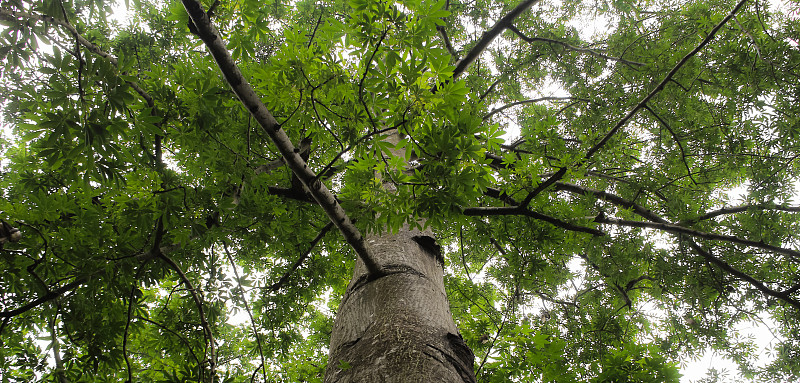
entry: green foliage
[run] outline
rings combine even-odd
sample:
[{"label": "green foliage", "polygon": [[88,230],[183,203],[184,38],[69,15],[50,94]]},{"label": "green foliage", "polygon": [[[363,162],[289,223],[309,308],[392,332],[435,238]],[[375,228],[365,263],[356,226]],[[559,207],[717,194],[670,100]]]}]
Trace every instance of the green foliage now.
[{"label": "green foliage", "polygon": [[[312,169],[364,232],[395,231],[404,225],[432,227],[446,252],[446,285],[454,319],[476,358],[477,377],[481,382],[678,382],[678,364],[711,347],[738,365],[737,381],[793,381],[800,377],[800,348],[797,181],[800,176],[800,95],[797,5],[778,10],[761,1],[748,2],[699,53],[682,61],[735,6],[731,1],[569,1],[538,4],[520,16],[461,74],[456,69],[481,36],[518,3],[492,0],[462,1],[427,0],[273,1],[203,1],[241,71]],[[23,232],[20,242],[3,242],[0,259],[0,380],[181,382],[322,381],[335,310],[352,274],[354,255],[339,233],[327,231],[328,218],[286,167],[277,148],[234,95],[213,59],[190,29],[188,16],[179,1],[21,0],[0,3],[0,94],[3,128],[0,138],[0,219]],[[767,318],[778,336],[766,362],[738,328]],[[610,130],[678,65],[680,70],[619,131]],[[113,21],[112,11],[124,5],[130,13],[128,22]]]}]

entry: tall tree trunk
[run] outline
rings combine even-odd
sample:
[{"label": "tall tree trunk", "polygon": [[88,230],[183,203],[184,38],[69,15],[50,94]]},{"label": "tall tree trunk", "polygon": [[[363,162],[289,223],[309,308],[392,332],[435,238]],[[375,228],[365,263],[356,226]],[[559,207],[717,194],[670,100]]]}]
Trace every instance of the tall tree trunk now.
[{"label": "tall tree trunk", "polygon": [[362,262],[358,259],[353,277],[339,308],[332,332],[328,364],[325,376],[325,383],[342,382],[476,382],[473,368],[474,356],[459,334],[451,315],[443,281],[443,260],[441,252],[431,233],[404,228],[395,234],[370,235],[367,239],[379,263],[387,271],[386,275],[375,279],[370,278]]}]

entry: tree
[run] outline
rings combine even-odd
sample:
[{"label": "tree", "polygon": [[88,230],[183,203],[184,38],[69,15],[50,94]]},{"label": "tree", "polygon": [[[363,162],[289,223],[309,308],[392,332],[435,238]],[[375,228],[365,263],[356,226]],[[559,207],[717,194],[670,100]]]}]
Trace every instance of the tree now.
[{"label": "tree", "polygon": [[[442,381],[675,382],[678,363],[705,349],[714,348],[736,362],[744,379],[788,382],[800,376],[799,207],[794,203],[800,156],[798,4],[779,6],[761,1],[470,2],[414,0],[284,1],[126,1],[132,17],[124,26],[109,18],[113,3],[101,0],[17,0],[0,3],[4,133],[1,187],[0,374],[5,381],[323,381]],[[744,323],[767,320],[777,337],[768,363],[756,364],[757,349],[736,330]]]}]

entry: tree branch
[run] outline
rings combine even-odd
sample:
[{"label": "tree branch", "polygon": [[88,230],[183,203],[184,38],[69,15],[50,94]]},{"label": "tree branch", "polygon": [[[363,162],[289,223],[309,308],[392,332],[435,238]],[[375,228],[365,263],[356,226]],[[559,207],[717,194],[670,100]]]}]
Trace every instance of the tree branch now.
[{"label": "tree branch", "polygon": [[152,324],[161,329],[173,335],[181,341],[192,356],[195,361],[200,365],[202,363],[196,355],[191,345],[187,339],[178,333],[162,324],[150,319],[140,316],[135,316],[135,319],[143,321]]},{"label": "tree branch", "polygon": [[[0,312],[0,318],[10,318],[24,313],[42,304],[57,298],[70,291],[77,288],[88,280],[90,276],[83,276],[81,277],[77,277],[74,281],[69,283],[54,290],[49,291],[43,295],[26,304],[15,309]],[[153,258],[154,255],[151,251],[133,256],[138,260],[143,262]]]},{"label": "tree branch", "polygon": [[748,0],[741,0],[728,15],[715,26],[704,40],[694,49],[683,57],[651,92],[643,99],[625,116],[603,137],[603,139],[590,149],[584,157],[588,159],[604,146],[619,130],[623,126],[636,115],[638,111],[645,107],[647,103],[657,95],[683,66],[694,56],[698,53],[714,38],[716,34],[739,10]]},{"label": "tree branch", "polygon": [[532,38],[527,36],[520,31],[513,25],[507,27],[521,38],[528,43],[543,42],[560,45],[566,49],[569,50],[582,53],[587,53],[607,60],[620,62],[632,66],[644,66],[644,63],[633,61],[620,58],[609,56],[601,52],[586,48],[573,46],[568,43],[549,38],[535,37]]},{"label": "tree branch", "polygon": [[735,16],[733,19],[742,32],[746,34],[751,41],[756,50],[757,54],[760,59],[762,58],[761,50],[756,40],[749,31],[745,29]]},{"label": "tree branch", "polygon": [[[122,351],[126,367],[128,378],[128,382],[133,382],[133,378],[130,361],[127,348],[130,327],[133,317],[133,307],[136,300],[135,293],[138,288],[137,284],[133,282],[128,299],[127,316],[126,323],[123,335]],[[144,265],[148,262],[144,261],[139,267],[134,277],[134,281],[138,282],[144,269]]]},{"label": "tree branch", "polygon": [[541,97],[543,98],[532,99],[514,102],[512,103],[506,104],[498,108],[494,109],[482,117],[483,120],[486,120],[490,118],[494,115],[515,106],[546,101],[556,101],[573,100],[573,97]]},{"label": "tree branch", "polygon": [[510,207],[471,207],[463,209],[462,213],[467,216],[491,216],[514,215],[521,215],[526,216],[549,223],[553,225],[567,230],[586,233],[597,236],[603,236],[606,234],[601,231],[596,229],[572,224],[547,215],[536,212],[523,208],[514,206]]},{"label": "tree branch", "polygon": [[686,159],[687,157],[684,147],[676,133],[672,130],[671,126],[664,120],[651,108],[647,104],[643,107],[654,116],[667,130],[670,134],[677,145],[681,153],[681,158],[688,175],[695,186],[697,183],[692,174],[691,169]]},{"label": "tree branch", "polygon": [[[799,309],[800,309],[800,302],[790,296],[796,291],[795,286],[782,292],[777,291],[770,288],[751,276],[737,269],[704,249],[693,241],[688,241],[693,250],[713,264],[732,275],[750,284],[764,294],[780,299]],[[556,184],[556,190],[563,190],[578,194],[589,194],[626,209],[630,209],[636,214],[644,218],[657,223],[669,225],[668,221],[654,213],[648,209],[634,202],[626,200],[620,197],[604,191],[600,191],[566,183],[560,182]]]},{"label": "tree branch", "polygon": [[461,75],[480,55],[504,30],[512,26],[514,20],[539,1],[537,0],[524,0],[503,17],[491,28],[485,32],[472,48],[467,53],[463,58],[456,63],[456,67],[453,73],[453,80]]},{"label": "tree branch", "polygon": [[649,209],[632,201],[627,200],[611,193],[565,182],[556,182],[554,190],[561,190],[570,192],[574,194],[589,194],[597,198],[608,201],[615,205],[631,210],[636,214],[651,221],[659,223],[668,223],[670,222],[654,213]]},{"label": "tree branch", "polygon": [[288,136],[256,94],[252,87],[244,77],[236,64],[233,60],[216,28],[212,25],[198,0],[182,0],[183,4],[199,35],[212,55],[225,78],[241,102],[263,129],[270,137],[286,160],[287,165],[309,191],[363,262],[370,274],[381,275],[381,268],[376,262],[361,233],[338,202],[336,198],[324,184],[315,178],[316,176],[298,154]]},{"label": "tree branch", "polygon": [[502,78],[502,76],[501,76],[493,82],[486,91],[484,91],[480,96],[478,100],[482,102],[491,92],[493,92],[497,85],[501,82]]},{"label": "tree branch", "polygon": [[[228,260],[234,272],[238,286],[239,295],[242,302],[249,317],[253,334],[255,338],[261,362],[261,368],[264,380],[266,383],[268,380],[266,374],[265,360],[263,350],[256,323],[248,301],[244,293],[244,290],[241,285],[241,281],[237,267],[226,243],[223,240],[223,247]],[[327,224],[330,226],[333,224]]]},{"label": "tree branch", "polygon": [[325,176],[328,171],[332,169],[336,162],[346,153],[350,151],[358,145],[367,139],[375,135],[385,133],[394,130],[398,128],[398,126],[391,127],[373,131],[361,137],[346,148],[342,149],[318,174],[316,177],[318,179]]},{"label": "tree branch", "polygon": [[789,291],[781,292],[771,289],[751,276],[735,268],[726,262],[715,256],[701,247],[693,241],[690,241],[690,246],[699,254],[707,260],[721,269],[749,283],[757,289],[767,295],[777,298],[786,302],[800,310],[800,301],[790,296],[791,292]]},{"label": "tree branch", "polygon": [[748,240],[731,235],[717,234],[705,232],[673,224],[626,220],[622,219],[610,218],[601,215],[595,218],[596,222],[600,223],[631,227],[646,228],[654,229],[675,234],[682,234],[703,239],[721,241],[752,247],[764,249],[775,253],[787,255],[796,259],[800,260],[800,252],[794,250],[767,244],[763,242]]},{"label": "tree branch", "polygon": [[363,107],[366,113],[374,130],[376,125],[373,114],[370,107],[366,103],[364,99],[364,82],[369,72],[370,67],[379,49],[391,28],[386,28],[383,32],[380,38],[376,44],[374,48],[370,57],[365,66],[364,71],[359,82],[358,92],[358,96],[359,100]]},{"label": "tree branch", "polygon": [[603,277],[606,278],[605,285],[613,285],[614,289],[618,291],[625,302],[625,306],[632,308],[632,301],[629,296],[628,293],[629,290],[622,288],[618,283],[611,281],[614,278],[608,273],[603,271],[600,266],[596,263],[590,260],[586,254],[578,253],[577,255],[581,258],[591,267],[598,273]]},{"label": "tree branch", "polygon": [[763,203],[759,204],[749,204],[732,207],[723,208],[708,212],[698,217],[686,220],[680,223],[692,223],[711,219],[723,215],[744,212],[751,209],[768,210],[773,210],[797,213],[800,212],[800,207],[796,206],[783,205],[779,205],[771,203]]},{"label": "tree branch", "polygon": [[196,289],[177,263],[163,253],[159,252],[158,258],[165,262],[172,270],[176,272],[192,297],[197,308],[204,333],[209,349],[209,355],[210,369],[213,376],[216,367],[216,357],[214,336],[205,314],[203,306],[203,302]]},{"label": "tree branch", "polygon": [[283,276],[275,283],[267,288],[272,291],[276,291],[282,287],[288,280],[291,275],[305,260],[311,253],[313,249],[317,244],[333,227],[333,223],[328,223],[312,241],[310,242],[308,250],[295,261],[295,262]]},{"label": "tree branch", "polygon": [[[436,28],[443,40],[443,42],[446,48],[451,55],[454,60],[459,60],[459,56],[457,51],[453,47],[444,25],[437,25]],[[448,0],[445,4],[444,9],[449,11],[450,4]],[[444,17],[440,19],[444,22]]]},{"label": "tree branch", "polygon": [[[21,18],[49,23],[58,25],[68,30],[71,34],[75,36],[76,40],[90,51],[106,59],[116,67],[118,66],[118,60],[112,55],[104,51],[81,35],[76,28],[66,21],[58,19],[54,17],[46,15],[29,13],[21,11],[16,11],[8,9],[0,9],[0,19],[16,21]],[[125,80],[145,101],[151,107],[155,106],[152,97],[135,82]]]},{"label": "tree branch", "polygon": [[438,24],[436,28],[442,38],[445,47],[451,55],[454,60],[459,60],[459,56],[458,53],[453,46],[450,39],[444,26]]},{"label": "tree branch", "polygon": [[268,186],[267,191],[269,194],[308,203],[316,204],[316,201],[312,199],[306,194],[302,191],[297,190],[292,188],[279,187],[275,186]]},{"label": "tree branch", "polygon": [[[610,139],[638,113],[652,99],[660,92],[678,71],[684,65],[710,42],[716,34],[739,10],[748,0],[741,0],[728,15],[715,26],[704,40],[694,49],[682,58],[652,91],[645,97],[632,109],[596,144],[588,150],[583,159],[579,160],[573,167],[579,167],[594,155],[598,151],[606,145]],[[553,175],[548,179],[543,182],[528,195],[521,205],[523,207],[527,206],[534,197],[549,186],[563,178],[567,171],[567,167],[562,167]]]},{"label": "tree branch", "polygon": [[49,291],[43,295],[24,305],[16,309],[0,312],[0,318],[10,318],[26,312],[42,304],[50,301],[59,297],[65,293],[71,291],[87,281],[87,277],[78,277],[73,281],[54,290]]}]

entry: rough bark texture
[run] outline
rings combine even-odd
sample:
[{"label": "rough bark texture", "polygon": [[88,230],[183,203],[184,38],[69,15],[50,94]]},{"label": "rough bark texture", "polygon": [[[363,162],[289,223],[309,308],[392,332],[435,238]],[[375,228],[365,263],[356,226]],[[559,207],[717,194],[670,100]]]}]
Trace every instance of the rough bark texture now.
[{"label": "rough bark texture", "polygon": [[338,311],[332,334],[328,366],[324,382],[475,382],[473,366],[474,356],[461,337],[453,321],[444,287],[442,259],[431,233],[402,228],[398,233],[368,236],[368,245],[386,273],[378,278],[371,278],[360,260],[356,264],[354,275]]}]

